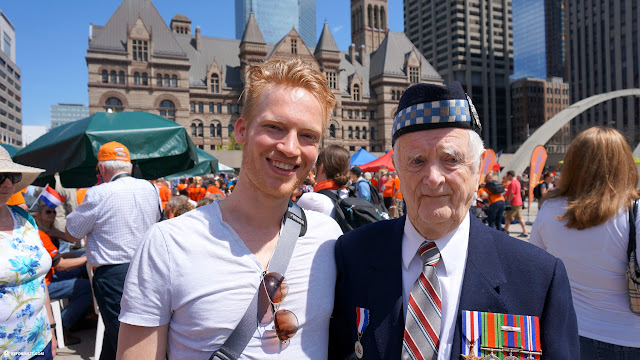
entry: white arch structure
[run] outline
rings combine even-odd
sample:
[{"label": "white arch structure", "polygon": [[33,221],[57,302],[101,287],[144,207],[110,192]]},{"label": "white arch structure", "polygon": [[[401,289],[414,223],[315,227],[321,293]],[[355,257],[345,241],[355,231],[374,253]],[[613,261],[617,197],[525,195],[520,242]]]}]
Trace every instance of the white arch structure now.
[{"label": "white arch structure", "polygon": [[[560,112],[546,122],[531,135],[519,148],[503,171],[513,170],[517,174],[521,174],[529,165],[531,155],[536,146],[546,144],[551,138],[555,134],[566,124],[574,118],[590,108],[604,102],[615,98],[633,96],[640,97],[640,89],[625,89],[592,96],[588,98],[578,101]],[[634,151],[634,156],[637,156],[635,152],[640,152],[640,144]]]}]

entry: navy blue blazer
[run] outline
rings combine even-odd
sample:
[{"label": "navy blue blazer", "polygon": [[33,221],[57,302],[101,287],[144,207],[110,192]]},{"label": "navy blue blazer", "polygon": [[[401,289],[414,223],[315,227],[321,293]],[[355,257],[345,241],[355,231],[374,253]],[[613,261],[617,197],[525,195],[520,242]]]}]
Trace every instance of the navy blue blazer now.
[{"label": "navy blue blazer", "polygon": [[[540,320],[543,360],[579,359],[579,341],[576,318],[568,279],[563,262],[533,245],[510,237],[485,225],[471,215],[470,231],[467,260],[456,321],[451,360],[460,360],[462,341],[462,310],[481,311],[521,315],[538,316]],[[360,341],[364,349],[364,359],[400,359],[404,329],[401,244],[405,221],[404,217],[394,220],[384,221],[358,228],[338,238],[335,250],[338,275],[336,286],[334,310],[330,328],[329,359],[353,358],[354,344],[358,340],[356,328],[356,307],[370,309],[370,322]]]}]

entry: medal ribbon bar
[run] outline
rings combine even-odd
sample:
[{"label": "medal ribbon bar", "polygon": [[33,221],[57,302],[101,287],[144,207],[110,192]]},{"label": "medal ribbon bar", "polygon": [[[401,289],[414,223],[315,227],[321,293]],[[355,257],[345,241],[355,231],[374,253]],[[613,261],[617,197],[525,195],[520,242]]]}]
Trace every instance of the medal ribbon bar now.
[{"label": "medal ribbon bar", "polygon": [[478,311],[469,311],[463,310],[462,317],[462,327],[464,340],[462,346],[462,355],[469,355],[471,350],[477,356],[481,356],[480,344],[479,343],[483,329],[482,317],[482,313]]}]

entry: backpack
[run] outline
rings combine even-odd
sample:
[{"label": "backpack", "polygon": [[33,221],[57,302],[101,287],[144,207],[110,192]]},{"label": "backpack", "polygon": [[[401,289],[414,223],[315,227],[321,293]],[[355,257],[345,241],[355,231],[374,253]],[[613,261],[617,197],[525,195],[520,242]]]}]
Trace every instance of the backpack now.
[{"label": "backpack", "polygon": [[540,200],[542,197],[541,191],[541,187],[542,183],[541,183],[534,187],[533,194],[535,199]]},{"label": "backpack", "polygon": [[390,218],[388,214],[384,209],[377,206],[366,200],[352,196],[342,199],[336,194],[327,189],[317,192],[330,198],[335,201],[335,219],[344,233],[364,225],[388,219]]},{"label": "backpack", "polygon": [[[361,180],[357,182],[365,182],[368,184],[370,192],[370,197],[369,202],[370,202],[375,205],[380,211],[389,213],[385,206],[383,198],[380,195],[377,188],[373,186],[366,180]],[[351,195],[351,191],[349,196],[356,196],[354,190],[354,195]]]},{"label": "backpack", "polygon": [[498,181],[494,180],[491,181],[486,183],[485,188],[487,188],[493,194],[500,194],[504,192],[505,190],[504,184]]}]

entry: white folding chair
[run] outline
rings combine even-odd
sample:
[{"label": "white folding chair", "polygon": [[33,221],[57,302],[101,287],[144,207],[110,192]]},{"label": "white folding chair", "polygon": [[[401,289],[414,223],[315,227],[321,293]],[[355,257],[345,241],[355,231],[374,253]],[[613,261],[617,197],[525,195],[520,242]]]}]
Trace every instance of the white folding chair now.
[{"label": "white folding chair", "polygon": [[59,299],[50,299],[50,303],[54,320],[56,324],[56,328],[55,330],[58,346],[58,348],[65,348],[65,347],[62,318],[61,315],[61,311],[63,307],[63,300]]},{"label": "white folding chair", "polygon": [[87,263],[86,265],[88,276],[90,281],[93,298],[94,304],[94,310],[98,317],[96,336],[95,342],[94,355],[94,359],[99,360],[103,343],[105,329],[104,325],[95,296],[93,289],[93,269],[91,265]]}]

